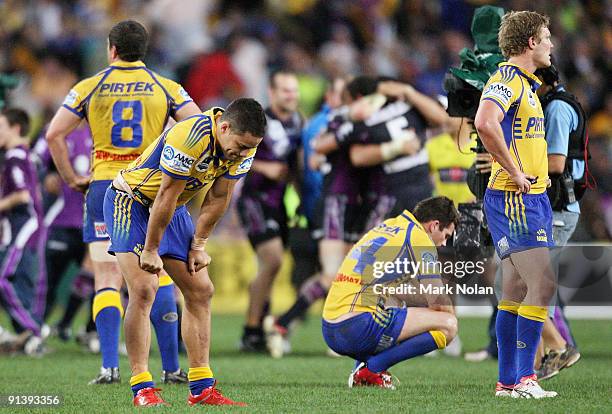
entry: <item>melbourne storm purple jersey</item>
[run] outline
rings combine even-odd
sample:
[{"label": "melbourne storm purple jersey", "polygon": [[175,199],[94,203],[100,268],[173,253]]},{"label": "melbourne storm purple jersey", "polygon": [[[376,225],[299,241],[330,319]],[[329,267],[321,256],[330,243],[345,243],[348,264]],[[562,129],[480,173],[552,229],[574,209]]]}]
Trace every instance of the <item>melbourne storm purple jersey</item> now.
[{"label": "melbourne storm purple jersey", "polygon": [[353,125],[348,119],[348,107],[343,107],[331,113],[327,131],[333,134],[339,146],[339,149],[327,155],[327,162],[322,168],[324,174],[323,189],[323,195],[334,195],[341,194],[346,196],[348,204],[357,204],[359,200],[361,182],[364,175],[363,169],[356,169],[351,163],[348,151],[348,146],[349,142],[346,139],[353,129]]},{"label": "melbourne storm purple jersey", "polygon": [[[82,228],[83,224],[83,218],[84,198],[83,194],[72,189],[62,180],[62,195],[50,206],[45,219],[50,227]],[[92,143],[91,134],[88,126],[82,125],[66,136],[66,142],[69,154],[69,158],[73,168],[78,175],[85,176],[89,175],[90,171],[90,160],[92,148]],[[46,167],[50,166],[52,161],[45,138],[39,140],[34,150]]]},{"label": "melbourne storm purple jersey", "polygon": [[[294,113],[287,121],[282,121],[276,117],[269,107],[265,112],[267,121],[266,133],[256,152],[255,160],[268,161],[278,161],[287,163],[290,171],[295,171],[297,160],[297,151],[301,143],[301,133],[303,126],[303,120],[299,113]],[[242,195],[255,196],[267,205],[277,208],[281,206],[287,182],[281,181],[274,181],[267,178],[262,174],[252,170],[246,176],[242,191]]]},{"label": "melbourne storm purple jersey", "polygon": [[354,124],[353,130],[347,138],[350,143],[373,144],[379,144],[391,141],[412,130],[421,142],[421,150],[413,155],[400,156],[371,169],[369,176],[368,192],[392,195],[404,204],[398,207],[401,213],[404,208],[412,209],[416,202],[431,195],[432,187],[429,177],[429,159],[425,148],[426,122],[419,112],[413,107],[402,101],[390,102],[365,121]]},{"label": "melbourne storm purple jersey", "polygon": [[0,180],[0,197],[4,198],[18,191],[27,190],[30,195],[31,201],[27,204],[18,205],[7,211],[0,213],[0,221],[4,222],[2,236],[2,244],[16,243],[17,234],[23,234],[27,239],[26,247],[37,248],[38,237],[42,234],[43,215],[42,200],[36,170],[31,157],[29,149],[25,146],[17,146],[6,151],[4,163]]}]

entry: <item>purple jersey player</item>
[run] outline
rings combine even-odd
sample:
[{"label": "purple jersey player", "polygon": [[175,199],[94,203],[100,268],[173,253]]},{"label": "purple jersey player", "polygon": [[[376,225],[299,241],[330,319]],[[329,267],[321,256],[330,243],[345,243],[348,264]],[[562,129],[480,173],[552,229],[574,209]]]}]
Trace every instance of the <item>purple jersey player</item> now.
[{"label": "purple jersey player", "polygon": [[301,143],[302,119],[297,111],[299,95],[298,90],[298,79],[294,73],[280,71],[272,73],[270,77],[269,94],[270,107],[266,110],[267,126],[266,133],[258,148],[250,173],[246,177],[237,205],[242,223],[255,250],[258,260],[258,270],[257,275],[250,288],[250,301],[240,349],[246,351],[264,351],[265,345],[262,324],[274,279],[281,267],[288,230],[286,213],[283,202],[288,176],[296,174],[297,155]]},{"label": "purple jersey player", "polygon": [[[348,139],[351,143],[350,154],[352,163],[358,167],[370,167],[374,169],[370,175],[366,199],[366,204],[371,213],[369,217],[378,216],[378,220],[398,215],[405,209],[411,210],[419,201],[431,196],[433,189],[429,176],[429,160],[424,146],[427,125],[438,126],[444,125],[448,119],[446,112],[436,101],[422,94],[409,85],[393,81],[378,82],[377,91],[388,97],[388,102],[379,110],[361,122],[355,123],[353,131]],[[389,196],[394,204],[389,203]],[[377,224],[370,221],[369,225]]]},{"label": "purple jersey player", "polygon": [[[45,222],[49,227],[49,236],[46,244],[45,257],[48,279],[48,285],[44,315],[46,319],[55,304],[57,289],[66,270],[72,263],[80,267],[85,257],[86,247],[82,237],[84,198],[83,194],[70,188],[55,172],[50,171],[45,178],[45,190],[56,197],[48,209],[45,216]],[[87,124],[83,123],[66,137],[69,159],[74,170],[80,176],[88,176],[90,169],[90,158],[92,143],[91,133]],[[80,298],[88,298],[93,288],[93,275],[87,270],[81,269],[74,286],[87,286],[87,290],[78,292]],[[52,168],[53,164],[45,138],[38,140],[34,150],[42,162],[45,168]]]},{"label": "purple jersey player", "polygon": [[0,147],[6,150],[0,181],[0,221],[2,225],[2,240],[0,244],[0,300],[9,313],[16,333],[28,331],[35,337],[39,336],[46,288],[44,273],[44,263],[42,259],[42,246],[45,237],[41,196],[36,172],[28,146],[29,117],[22,109],[5,109],[0,116]]}]

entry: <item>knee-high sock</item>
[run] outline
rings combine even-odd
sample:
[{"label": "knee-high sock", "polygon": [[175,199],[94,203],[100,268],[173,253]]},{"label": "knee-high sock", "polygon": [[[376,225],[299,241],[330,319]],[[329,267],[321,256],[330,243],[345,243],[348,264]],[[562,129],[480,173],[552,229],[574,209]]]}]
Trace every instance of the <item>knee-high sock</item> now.
[{"label": "knee-high sock", "polygon": [[195,396],[201,394],[204,389],[214,385],[214,376],[210,367],[191,367],[188,372],[189,386],[191,394]]},{"label": "knee-high sock", "polygon": [[311,305],[317,300],[325,297],[328,291],[321,285],[319,281],[315,281],[311,282],[306,282],[301,288],[297,299],[293,306],[279,318],[277,324],[287,329],[292,321],[303,316]]},{"label": "knee-high sock", "polygon": [[370,371],[378,373],[386,370],[390,367],[400,362],[429,352],[436,349],[443,349],[446,345],[446,336],[440,331],[428,331],[410,338],[379,353],[369,358],[366,362],[367,366]]},{"label": "knee-high sock", "polygon": [[534,361],[540,339],[544,321],[547,316],[547,307],[525,305],[521,305],[518,310],[517,329],[517,364],[516,383],[520,382],[520,379],[534,374]]},{"label": "knee-high sock", "polygon": [[517,353],[517,315],[520,304],[512,301],[503,300],[498,303],[498,311],[496,321],[496,331],[498,350],[498,358],[499,380],[502,384],[509,386],[514,386],[517,369],[516,357]]},{"label": "knee-high sock", "polygon": [[130,382],[131,388],[135,397],[139,390],[146,388],[153,388],[155,385],[150,372],[146,371],[138,374],[131,377]]},{"label": "knee-high sock", "polygon": [[161,276],[159,282],[159,287],[151,311],[150,318],[155,330],[162,361],[162,369],[165,371],[175,372],[179,369],[178,348],[178,321],[177,306],[174,291],[174,285],[169,276]]},{"label": "knee-high sock", "polygon": [[112,288],[106,288],[98,291],[94,297],[92,309],[93,319],[95,321],[100,343],[100,348],[102,356],[102,366],[105,368],[117,368],[119,365],[118,346],[119,340],[121,319],[123,315],[123,308],[121,304],[120,295],[118,291]]}]

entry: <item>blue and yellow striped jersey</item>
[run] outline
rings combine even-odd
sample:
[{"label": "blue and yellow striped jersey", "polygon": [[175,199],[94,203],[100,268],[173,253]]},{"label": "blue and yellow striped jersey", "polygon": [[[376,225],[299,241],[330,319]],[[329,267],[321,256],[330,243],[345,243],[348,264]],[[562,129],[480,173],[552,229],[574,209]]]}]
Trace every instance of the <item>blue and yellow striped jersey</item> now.
[{"label": "blue and yellow striped jersey", "polygon": [[187,103],[192,101],[184,89],[177,83],[151,72],[141,61],[132,62],[118,61],[92,77],[83,80],[75,85],[65,98],[63,106],[78,116],[87,119],[92,133],[93,149],[91,166],[93,180],[106,180],[113,179],[117,173],[140,155],[162,132],[170,116]]},{"label": "blue and yellow striped jersey", "polygon": [[410,212],[405,211],[398,216],[387,220],[372,229],[360,239],[346,256],[328,293],[323,310],[323,319],[333,320],[347,313],[354,312],[367,312],[384,317],[389,294],[381,293],[381,286],[396,286],[409,281],[413,278],[422,279],[440,277],[440,266],[436,266],[437,261],[437,251],[433,242],[422,226]]},{"label": "blue and yellow striped jersey", "polygon": [[177,206],[185,205],[196,193],[205,188],[208,190],[216,178],[221,177],[232,179],[238,179],[244,176],[250,169],[257,148],[252,149],[247,156],[233,161],[225,158],[215,135],[217,118],[223,113],[223,108],[213,108],[203,113],[192,116],[176,124],[156,139],[139,157],[120,173],[131,189],[136,199],[147,206],[154,200],[161,185],[162,173],[166,174],[176,179],[187,180],[185,189],[178,199]]},{"label": "blue and yellow striped jersey", "polygon": [[[542,194],[546,189],[548,178],[547,151],[547,144],[545,138],[545,128],[543,112],[536,91],[540,85],[538,78],[516,65],[505,62],[499,65],[498,71],[493,74],[485,86],[480,100],[489,100],[497,104],[504,113],[504,117],[501,124],[506,144],[515,163],[525,174],[537,177],[536,182],[531,185],[530,194]],[[493,161],[489,188],[507,191],[516,191],[517,187],[508,174],[497,161]]]}]

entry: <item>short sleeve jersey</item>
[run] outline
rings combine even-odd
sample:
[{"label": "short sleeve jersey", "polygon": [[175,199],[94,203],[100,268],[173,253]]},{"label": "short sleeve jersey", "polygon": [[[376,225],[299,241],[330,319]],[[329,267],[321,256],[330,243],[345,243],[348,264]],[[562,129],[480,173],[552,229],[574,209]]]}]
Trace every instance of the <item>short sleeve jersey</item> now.
[{"label": "short sleeve jersey", "polygon": [[[43,215],[42,199],[36,171],[31,155],[30,150],[24,146],[19,146],[7,150],[5,159],[1,169],[0,180],[0,198],[6,197],[16,192],[27,190],[30,194],[31,202],[26,205],[15,206],[10,210],[0,213],[0,225],[5,217],[12,231],[6,233],[2,230],[3,239],[7,235],[14,237],[27,225],[33,232],[31,237],[27,240],[27,247],[35,247],[38,239],[42,234],[39,229],[42,223]],[[2,240],[1,245],[10,241],[8,240]],[[21,243],[18,239],[9,242],[13,242]]]},{"label": "short sleeve jersey", "polygon": [[[439,266],[434,265],[437,261],[437,251],[433,242],[422,226],[410,212],[405,209],[402,214],[384,221],[364,235],[347,254],[329,291],[324,305],[323,319],[332,320],[350,312],[368,312],[374,314],[376,318],[384,319],[387,314],[387,302],[389,298],[379,287],[384,286],[396,286],[414,279],[421,280],[440,277]],[[394,263],[393,268],[387,267],[390,263]]]},{"label": "short sleeve jersey", "polygon": [[113,179],[117,173],[140,155],[161,133],[169,117],[174,115],[181,107],[192,100],[184,89],[177,83],[156,74],[147,68],[142,61],[130,62],[118,61],[94,76],[77,83],[65,98],[63,106],[81,118],[85,117],[89,123],[93,139],[92,170],[93,180],[104,180]]},{"label": "short sleeve jersey", "polygon": [[[539,194],[546,191],[548,177],[547,144],[545,138],[545,127],[544,116],[540,102],[536,93],[540,83],[537,77],[516,65],[506,62],[499,64],[499,70],[493,74],[485,86],[480,101],[488,100],[492,101],[502,110],[504,117],[501,124],[506,145],[515,164],[526,174],[536,177],[536,181],[531,185],[530,194]],[[498,162],[494,160],[488,186],[492,189],[507,191],[516,191],[517,187],[508,174]]]},{"label": "short sleeve jersey", "polygon": [[175,179],[187,181],[185,189],[178,199],[177,206],[184,205],[201,190],[213,183],[215,179],[222,177],[230,179],[238,179],[246,175],[252,164],[256,149],[252,148],[246,157],[230,160],[225,158],[215,135],[216,125],[216,116],[223,112],[223,108],[213,108],[203,113],[192,116],[176,124],[164,133],[146,149],[142,155],[128,166],[121,174],[133,193],[137,200],[146,205],[150,204],[155,198],[160,187],[163,173]]},{"label": "short sleeve jersey", "polygon": [[[263,139],[258,148],[256,160],[267,161],[274,161],[286,163],[290,171],[296,171],[296,156],[301,145],[301,136],[303,125],[303,119],[299,113],[295,112],[286,120],[279,119],[269,107],[265,112],[267,123],[266,131]],[[242,191],[243,195],[255,196],[262,200],[265,204],[274,208],[281,208],[286,187],[286,181],[277,181],[269,179],[262,174],[254,171],[245,181]]]}]

